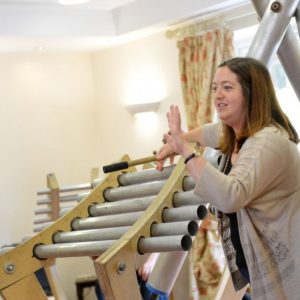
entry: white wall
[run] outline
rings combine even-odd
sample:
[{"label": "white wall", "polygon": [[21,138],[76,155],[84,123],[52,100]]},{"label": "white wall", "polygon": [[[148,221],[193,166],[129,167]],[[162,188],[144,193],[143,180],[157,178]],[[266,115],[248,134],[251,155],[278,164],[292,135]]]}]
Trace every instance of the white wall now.
[{"label": "white wall", "polygon": [[[32,233],[33,223],[33,212],[36,202],[36,190],[46,186],[46,174],[53,171],[61,185],[88,182],[90,178],[90,168],[98,166],[98,158],[95,139],[95,115],[94,110],[95,104],[93,75],[90,56],[83,54],[46,54],[33,53],[29,54],[0,54],[0,124],[1,149],[0,162],[0,202],[1,206],[0,215],[1,224],[0,229],[0,245],[17,242],[26,235]],[[75,299],[74,279],[65,278],[66,288],[69,294],[74,293],[67,299]],[[85,271],[84,267],[79,267],[76,263],[68,273],[73,275],[75,271]]]},{"label": "white wall", "polygon": [[[178,53],[176,41],[167,39],[163,34],[158,34],[98,53],[93,55],[93,62],[96,86],[97,118],[97,127],[99,135],[99,152],[101,156],[100,161],[104,164],[120,159],[124,154],[128,154],[131,158],[135,159],[151,155],[153,150],[157,149],[161,145],[162,133],[166,132],[167,127],[166,113],[171,103],[182,106],[181,88],[179,80],[178,61]],[[125,107],[126,103],[137,101],[142,101],[147,98],[155,100],[155,95],[164,97],[156,114],[157,119],[149,120],[145,117],[141,120],[130,114]]]},{"label": "white wall", "polygon": [[[89,182],[91,167],[99,167],[117,160],[127,153],[134,159],[150,155],[161,145],[162,133],[168,129],[165,115],[170,104],[182,104],[179,79],[176,42],[165,38],[162,33],[147,38],[93,54],[49,53],[0,54],[0,125],[1,147],[0,166],[1,210],[0,245],[21,241],[22,237],[32,232],[33,212],[36,205],[36,190],[46,186],[46,173],[55,172],[60,185]],[[92,273],[94,269],[89,258],[69,258],[57,260],[58,270],[68,299],[75,299],[75,276]],[[155,121],[139,120],[130,114],[125,107],[126,101],[132,101],[137,96],[142,100],[154,92],[163,97]],[[90,295],[89,299],[93,299],[93,291],[87,291]]]},{"label": "white wall", "polygon": [[[46,173],[54,172],[62,184],[88,181],[90,168],[96,163],[94,106],[94,84],[89,56],[83,55],[58,55],[53,54],[35,55],[0,55],[0,103],[1,168],[1,193],[0,200],[3,208],[0,213],[2,224],[7,224],[7,227],[1,226],[0,230],[1,242],[6,243],[14,242],[32,229],[33,208],[36,200],[36,189],[46,186]],[[16,218],[19,214],[23,217],[21,222],[16,222]]]}]

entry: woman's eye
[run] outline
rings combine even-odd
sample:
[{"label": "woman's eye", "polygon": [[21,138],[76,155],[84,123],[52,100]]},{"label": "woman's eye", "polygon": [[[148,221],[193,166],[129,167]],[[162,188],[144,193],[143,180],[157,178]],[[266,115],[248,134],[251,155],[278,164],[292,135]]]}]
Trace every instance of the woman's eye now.
[{"label": "woman's eye", "polygon": [[227,91],[232,89],[232,87],[230,86],[224,86],[224,89],[227,90]]},{"label": "woman's eye", "polygon": [[213,86],[212,89],[213,92],[216,92],[217,88]]}]

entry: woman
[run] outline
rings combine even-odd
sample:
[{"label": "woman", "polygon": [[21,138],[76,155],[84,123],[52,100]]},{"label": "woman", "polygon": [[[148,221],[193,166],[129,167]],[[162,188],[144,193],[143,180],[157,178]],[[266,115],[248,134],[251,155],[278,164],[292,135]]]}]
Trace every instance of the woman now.
[{"label": "woman", "polygon": [[[164,159],[175,153],[180,155],[184,158],[189,172],[194,179],[196,184],[194,192],[216,208],[216,214],[219,219],[223,247],[236,291],[250,282],[252,293],[252,299],[282,300],[287,299],[299,299],[300,289],[299,281],[300,267],[300,242],[298,237],[300,226],[300,156],[296,145],[299,139],[297,133],[279,106],[269,72],[263,64],[253,58],[233,58],[223,63],[218,67],[213,81],[214,103],[220,122],[187,132],[182,132],[179,108],[172,105],[167,115],[170,132],[164,135],[165,144],[157,153],[158,169],[162,169]],[[191,142],[196,142],[201,146],[209,146],[220,150],[222,157],[218,171],[203,158],[194,154]]]}]

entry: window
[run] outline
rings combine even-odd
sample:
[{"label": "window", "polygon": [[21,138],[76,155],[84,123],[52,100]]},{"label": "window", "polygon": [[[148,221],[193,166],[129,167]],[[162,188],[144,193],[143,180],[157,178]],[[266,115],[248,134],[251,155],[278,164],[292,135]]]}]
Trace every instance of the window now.
[{"label": "window", "polygon": [[[283,110],[289,118],[292,123],[296,129],[300,136],[300,120],[299,116],[300,112],[300,101],[297,97],[292,86],[289,81],[279,60],[276,55],[273,60],[269,68],[276,91],[277,96],[281,106]],[[235,52],[237,56],[243,56],[247,55],[248,50],[256,32],[259,25],[255,25],[247,28],[238,30],[234,32],[234,42]],[[297,37],[299,37],[296,25],[294,22],[292,25]],[[300,145],[298,147],[300,150]]]}]

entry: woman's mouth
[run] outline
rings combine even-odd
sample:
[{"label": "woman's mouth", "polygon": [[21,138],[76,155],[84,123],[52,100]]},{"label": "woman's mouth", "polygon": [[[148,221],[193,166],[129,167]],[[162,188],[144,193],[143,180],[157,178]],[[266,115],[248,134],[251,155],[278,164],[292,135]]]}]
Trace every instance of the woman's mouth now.
[{"label": "woman's mouth", "polygon": [[224,103],[220,103],[218,104],[217,105],[218,109],[219,108],[227,106],[228,105]]}]

